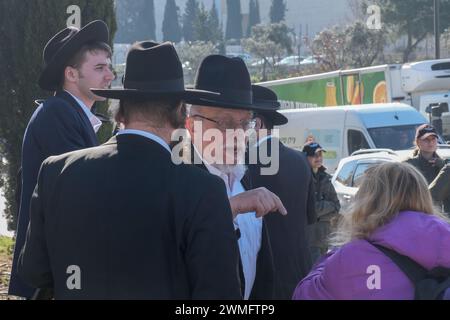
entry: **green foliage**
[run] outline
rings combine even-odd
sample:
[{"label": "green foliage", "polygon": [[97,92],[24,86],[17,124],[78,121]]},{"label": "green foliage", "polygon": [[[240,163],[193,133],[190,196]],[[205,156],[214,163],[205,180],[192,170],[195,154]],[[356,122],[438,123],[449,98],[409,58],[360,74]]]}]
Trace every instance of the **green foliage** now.
[{"label": "green foliage", "polygon": [[195,41],[207,42],[216,43],[222,41],[222,33],[219,25],[219,21],[215,5],[212,8],[208,13],[203,4],[201,4],[197,17],[197,19],[194,24],[194,37]]},{"label": "green foliage", "polygon": [[[104,20],[110,27],[111,35],[114,35],[116,28],[114,5],[114,0],[48,0],[30,1],[0,0],[0,62],[0,75],[0,93],[0,143],[5,163],[3,176],[0,172],[0,179],[3,179],[5,196],[7,201],[5,213],[9,220],[10,227],[15,229],[18,207],[15,201],[15,191],[17,183],[17,174],[21,161],[21,148],[24,131],[29,120],[36,107],[34,103],[35,99],[48,97],[51,93],[42,91],[37,83],[42,67],[42,52],[45,45],[50,38],[60,30],[66,27],[66,22],[70,15],[66,12],[69,5],[78,5],[81,10],[81,21],[82,25],[97,19]],[[106,105],[99,106],[98,111],[105,112]]]},{"label": "green foliage", "polygon": [[385,30],[371,30],[363,23],[358,21],[352,25],[350,25],[345,28],[335,27],[324,30],[315,37],[311,46],[311,50],[316,57],[320,66],[320,71],[324,72],[347,68],[358,68],[372,66],[383,51],[384,46],[386,42],[386,34]]},{"label": "green foliage", "polygon": [[232,39],[236,39],[238,40],[242,38],[242,26],[241,5],[240,0],[227,0],[227,15],[226,38],[227,40]]},{"label": "green foliage", "polygon": [[[407,35],[407,44],[403,53],[403,59],[405,63],[410,60],[411,55],[420,43],[425,39],[428,34],[434,34],[434,14],[433,1],[429,0],[376,0],[375,3],[380,6],[382,23],[393,29],[399,35]],[[440,32],[444,32],[450,25],[450,0],[440,0]]]},{"label": "green foliage", "polygon": [[289,34],[293,31],[282,23],[275,23],[277,24],[262,25],[258,25],[252,28],[252,36],[241,41],[243,48],[255,57],[264,61],[262,65],[262,79],[266,81],[267,77],[266,72],[268,68],[273,68],[276,61],[278,61],[282,56],[292,53],[292,40]]},{"label": "green foliage", "polygon": [[194,41],[195,39],[195,20],[196,22],[198,17],[199,11],[199,5],[197,1],[198,0],[189,0],[186,2],[185,11],[183,17],[183,32],[184,40],[187,42]]},{"label": "green foliage", "polygon": [[271,23],[277,23],[281,22],[285,19],[286,7],[286,3],[282,0],[272,0],[272,4],[270,10],[270,19]]},{"label": "green foliage", "polygon": [[178,18],[178,13],[179,9],[176,5],[175,0],[167,0],[164,13],[164,18],[162,26],[163,37],[164,41],[170,41],[176,43],[180,42],[182,38],[181,29]]},{"label": "green foliage", "polygon": [[194,41],[194,42],[178,44],[176,48],[181,61],[183,62],[184,68],[185,83],[188,85],[192,85],[194,81],[195,74],[202,60],[207,56],[211,54],[215,54],[219,53],[220,49],[220,44],[214,44],[210,42]]},{"label": "green foliage", "polygon": [[258,0],[250,0],[249,5],[249,21],[247,29],[246,36],[249,37],[251,36],[251,31],[254,26],[260,24],[261,22],[260,15],[259,4]]},{"label": "green foliage", "polygon": [[[156,40],[155,30],[156,32],[155,19],[154,0],[116,0],[117,6],[117,13],[118,31],[116,39],[116,43],[133,43],[137,41],[148,40]],[[92,3],[96,2],[91,0]]]}]

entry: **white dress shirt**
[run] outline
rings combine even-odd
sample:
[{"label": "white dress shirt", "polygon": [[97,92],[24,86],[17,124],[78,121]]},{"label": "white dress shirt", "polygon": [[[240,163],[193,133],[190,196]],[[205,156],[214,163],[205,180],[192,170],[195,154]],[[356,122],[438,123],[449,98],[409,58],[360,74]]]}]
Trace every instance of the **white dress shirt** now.
[{"label": "white dress shirt", "polygon": [[70,91],[64,90],[68,93],[74,98],[81,107],[84,112],[88,118],[95,132],[97,133],[100,128],[102,124],[101,120],[100,120],[91,112],[90,108],[87,107],[84,102],[69,92]]},{"label": "white dress shirt", "polygon": [[[243,271],[245,282],[244,300],[248,300],[252,290],[256,275],[256,269],[258,253],[261,247],[262,235],[262,218],[256,218],[255,211],[243,214],[238,214],[234,221],[235,229],[239,228],[241,236],[238,242]],[[241,182],[245,172],[238,176],[229,177],[228,175],[223,173],[215,167],[203,162],[210,173],[220,177],[224,182],[227,189],[228,198],[237,195],[246,191]]]}]

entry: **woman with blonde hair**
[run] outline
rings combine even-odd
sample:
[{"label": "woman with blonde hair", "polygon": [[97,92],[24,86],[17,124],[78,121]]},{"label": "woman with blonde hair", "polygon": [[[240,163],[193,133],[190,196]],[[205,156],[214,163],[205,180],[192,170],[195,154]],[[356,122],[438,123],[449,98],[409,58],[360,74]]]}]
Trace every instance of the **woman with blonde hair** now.
[{"label": "woman with blonde hair", "polygon": [[375,166],[369,169],[355,198],[355,202],[349,213],[345,214],[336,232],[331,240],[331,245],[336,248],[322,259],[313,269],[307,277],[300,282],[294,293],[293,299],[414,299],[414,285],[392,260],[372,244],[379,245],[393,250],[410,258],[428,270],[439,266],[450,268],[450,224],[443,215],[434,210],[432,200],[424,177],[410,164],[392,162]]}]

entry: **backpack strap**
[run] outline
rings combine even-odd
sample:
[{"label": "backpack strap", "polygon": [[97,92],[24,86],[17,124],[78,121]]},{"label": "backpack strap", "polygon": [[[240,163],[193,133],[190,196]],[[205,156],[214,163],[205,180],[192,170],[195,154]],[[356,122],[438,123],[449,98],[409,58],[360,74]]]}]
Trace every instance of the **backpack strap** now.
[{"label": "backpack strap", "polygon": [[419,281],[425,278],[428,272],[429,271],[410,258],[404,255],[402,255],[397,252],[393,250],[377,244],[375,244],[369,241],[369,243],[375,247],[384,254],[392,260],[411,281],[412,281],[414,285]]}]

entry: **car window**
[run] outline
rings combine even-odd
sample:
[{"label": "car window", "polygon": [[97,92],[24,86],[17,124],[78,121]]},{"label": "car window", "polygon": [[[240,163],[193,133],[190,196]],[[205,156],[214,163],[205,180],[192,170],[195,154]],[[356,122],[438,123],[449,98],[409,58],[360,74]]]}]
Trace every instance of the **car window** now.
[{"label": "car window", "polygon": [[348,144],[349,154],[351,154],[356,151],[363,149],[368,149],[369,145],[366,139],[361,131],[357,130],[348,130]]},{"label": "car window", "polygon": [[346,163],[341,169],[336,178],[337,181],[346,186],[350,187],[352,183],[352,175],[354,171],[357,162],[356,161],[353,161]]},{"label": "car window", "polygon": [[364,177],[365,172],[371,167],[377,164],[378,163],[361,163],[359,164],[358,164],[355,171],[354,172],[353,178],[353,182],[352,186],[358,188],[361,184],[362,181]]}]

